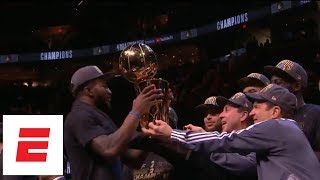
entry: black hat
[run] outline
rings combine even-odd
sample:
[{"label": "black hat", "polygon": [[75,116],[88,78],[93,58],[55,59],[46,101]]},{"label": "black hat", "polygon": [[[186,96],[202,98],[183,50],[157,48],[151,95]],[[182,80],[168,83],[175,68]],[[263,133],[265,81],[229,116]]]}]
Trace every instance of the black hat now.
[{"label": "black hat", "polygon": [[208,98],[207,98],[204,103],[197,106],[196,105],[196,110],[200,111],[204,112],[202,111],[213,110],[217,110],[217,112],[221,110],[222,110],[223,107],[219,106],[216,101],[217,97],[216,96],[212,96]]},{"label": "black hat", "polygon": [[270,84],[270,80],[265,76],[263,74],[257,73],[252,73],[247,76],[242,78],[238,81],[239,86],[242,88],[244,88],[250,86],[259,86],[264,87]]},{"label": "black hat", "polygon": [[301,82],[304,87],[306,87],[308,82],[308,76],[305,70],[302,66],[295,62],[290,60],[282,60],[275,66],[265,66],[264,69],[265,72],[271,75],[277,75],[281,77],[288,77],[288,74],[290,78],[298,82]]}]

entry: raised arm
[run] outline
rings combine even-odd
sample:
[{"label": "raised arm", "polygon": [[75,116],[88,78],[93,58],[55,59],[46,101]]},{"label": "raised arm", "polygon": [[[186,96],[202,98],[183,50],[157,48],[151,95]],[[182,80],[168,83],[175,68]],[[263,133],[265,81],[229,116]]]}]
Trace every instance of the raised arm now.
[{"label": "raised arm", "polygon": [[153,85],[152,85],[145,88],[137,97],[133,102],[133,106],[131,112],[128,114],[120,128],[114,132],[110,133],[103,129],[101,125],[95,122],[94,117],[90,117],[90,114],[84,117],[80,117],[83,121],[75,126],[77,126],[75,133],[76,137],[80,142],[84,146],[88,146],[94,152],[98,154],[103,157],[109,158],[118,156],[126,150],[127,145],[131,138],[134,134],[139,123],[139,115],[144,113],[153,105],[160,102],[162,100],[158,100],[164,95],[161,92],[161,90],[155,89]]},{"label": "raised arm", "polygon": [[207,153],[218,152],[225,152],[230,153],[234,152],[237,153],[266,152],[272,149],[277,147],[277,143],[281,143],[281,138],[275,137],[275,133],[270,133],[275,127],[271,121],[265,121],[248,127],[248,128],[238,131],[234,131],[230,133],[206,132],[197,133],[186,131],[177,130],[173,130],[170,137],[171,141],[178,142],[185,145],[189,149],[195,151],[199,151]]}]

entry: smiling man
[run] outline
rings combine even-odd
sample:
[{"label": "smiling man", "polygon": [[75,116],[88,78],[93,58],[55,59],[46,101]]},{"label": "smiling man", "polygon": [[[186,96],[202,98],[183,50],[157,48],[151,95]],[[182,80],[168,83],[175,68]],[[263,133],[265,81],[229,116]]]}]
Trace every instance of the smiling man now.
[{"label": "smiling man", "polygon": [[239,92],[234,95],[229,99],[223,98],[225,97],[220,96],[217,98],[217,102],[220,106],[224,107],[222,113],[218,116],[221,118],[222,126],[222,132],[227,132],[229,133],[234,130],[238,130],[243,129],[247,127],[252,124],[252,119],[249,115],[250,112],[252,108],[252,104],[246,97],[244,93]]},{"label": "smiling man", "polygon": [[[215,97],[210,97],[206,100],[204,104],[197,107],[202,109],[207,110],[211,108],[219,108],[220,114],[214,113],[214,115],[207,114],[204,120],[206,122],[208,117],[213,120],[219,120],[222,124],[222,132],[230,133],[234,130],[238,130],[243,129],[247,127],[252,124],[252,119],[249,115],[252,108],[252,104],[247,98],[244,93],[239,92],[235,94],[229,99],[221,96]],[[241,179],[241,178],[248,179],[256,179],[256,157],[255,153],[209,153],[209,163],[204,166],[209,167],[213,165],[218,165],[232,175],[237,175],[232,178]],[[195,132],[212,132],[217,133],[217,132],[212,124],[216,123],[208,123],[203,129],[200,127],[189,124],[190,125],[185,126],[187,130]],[[205,153],[196,153],[194,152],[187,155],[187,159],[191,159],[193,161],[200,156],[205,156]],[[221,132],[221,123],[219,132]],[[208,178],[209,178],[211,173],[209,173]]]},{"label": "smiling man", "polygon": [[204,103],[197,106],[196,109],[197,111],[202,113],[203,121],[204,125],[203,127],[205,131],[210,131],[208,132],[216,131],[221,132],[221,120],[219,116],[219,115],[222,111],[222,107],[217,104],[216,99],[218,97],[214,96],[210,96],[212,97],[207,98]]},{"label": "smiling man", "polygon": [[265,179],[282,180],[295,179],[300,180],[304,179],[317,180],[320,176],[320,166],[316,157],[307,139],[295,121],[286,118],[293,114],[297,107],[297,98],[285,88],[274,84],[270,84],[257,93],[247,94],[254,102],[253,110],[249,113],[255,120],[255,124],[239,131],[233,131],[230,133],[202,132],[198,133],[188,131],[172,130],[164,121],[156,121],[157,124],[149,123],[149,129],[143,129],[144,133],[174,143],[178,143],[193,151],[204,153],[210,152],[243,153],[256,152],[258,179]]},{"label": "smiling man", "polygon": [[[247,98],[244,93],[240,92],[235,94],[229,99],[221,96],[213,97],[215,96],[210,97],[206,100],[204,104],[198,106],[198,108],[205,112],[204,123],[205,124],[204,129],[190,124],[184,127],[189,130],[196,132],[203,132],[205,131],[210,132],[214,131],[223,132],[227,132],[229,133],[234,130],[238,130],[243,129],[253,124],[252,118],[249,115],[252,108],[252,104]],[[220,125],[220,130],[219,128]]]}]

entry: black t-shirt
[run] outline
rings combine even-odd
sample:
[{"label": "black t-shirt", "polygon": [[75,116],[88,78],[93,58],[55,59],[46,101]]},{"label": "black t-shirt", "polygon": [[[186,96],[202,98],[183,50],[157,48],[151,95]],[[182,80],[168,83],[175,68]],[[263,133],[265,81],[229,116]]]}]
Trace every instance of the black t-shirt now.
[{"label": "black t-shirt", "polygon": [[88,146],[92,139],[100,135],[105,134],[110,134],[116,131],[117,127],[107,114],[106,114],[97,108],[83,102],[77,100],[73,104],[71,111],[67,116],[64,126],[64,144],[68,158],[70,162],[72,178],[74,180],[88,180],[95,179],[93,180],[106,179],[121,179],[121,166],[120,157],[111,159],[106,159],[98,155],[91,150]]},{"label": "black t-shirt", "polygon": [[166,180],[170,179],[170,175],[171,175],[173,170],[173,166],[166,160],[162,157],[154,153],[150,152],[150,153],[139,170],[134,170],[133,172],[134,180],[160,180]]},{"label": "black t-shirt", "polygon": [[319,105],[311,104],[305,104],[305,105],[298,109],[298,111],[294,114],[293,119],[297,121],[300,126],[300,127],[305,134],[310,143],[313,150],[316,151],[320,151],[320,107]]}]

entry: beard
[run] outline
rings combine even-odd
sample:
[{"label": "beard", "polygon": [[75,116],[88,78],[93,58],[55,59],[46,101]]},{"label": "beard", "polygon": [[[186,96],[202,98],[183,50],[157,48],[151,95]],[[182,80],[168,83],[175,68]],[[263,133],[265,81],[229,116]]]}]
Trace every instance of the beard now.
[{"label": "beard", "polygon": [[110,101],[105,98],[105,96],[96,96],[95,99],[95,105],[100,109],[104,111],[108,112],[112,110],[112,106]]},{"label": "beard", "polygon": [[106,102],[105,105],[106,109],[110,111],[112,110],[112,106],[111,102]]}]

